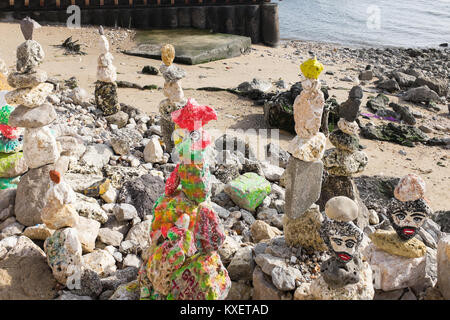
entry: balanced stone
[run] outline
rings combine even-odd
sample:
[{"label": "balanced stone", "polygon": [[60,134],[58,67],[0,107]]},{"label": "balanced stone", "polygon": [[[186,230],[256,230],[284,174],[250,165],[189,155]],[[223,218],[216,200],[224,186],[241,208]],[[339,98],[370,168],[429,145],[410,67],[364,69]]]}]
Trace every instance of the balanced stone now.
[{"label": "balanced stone", "polygon": [[27,73],[23,73],[15,72],[11,73],[8,77],[8,83],[11,87],[16,88],[25,88],[34,87],[38,85],[47,81],[47,72],[40,70],[34,70],[33,72]]},{"label": "balanced stone", "polygon": [[343,196],[338,196],[331,199],[326,203],[325,208],[325,213],[329,218],[334,220],[343,222],[347,222],[355,220],[358,216],[359,209],[356,203],[351,199],[347,197]]},{"label": "balanced stone", "polygon": [[100,108],[105,116],[114,114],[120,110],[120,105],[118,100],[117,91],[117,84],[114,82],[109,82],[97,81],[95,89],[95,98],[97,107]]},{"label": "balanced stone", "polygon": [[37,67],[43,60],[45,56],[44,52],[40,44],[33,40],[27,40],[17,48],[17,62],[16,67],[17,71],[22,73],[26,72],[30,72],[33,68]]},{"label": "balanced stone", "polygon": [[353,86],[349,93],[349,98],[354,99],[362,99],[363,97],[363,90],[361,86]]},{"label": "balanced stone", "polygon": [[369,237],[377,248],[377,249],[382,250],[390,254],[408,258],[416,258],[424,256],[426,253],[426,246],[419,240],[415,238],[412,238],[406,241],[402,240],[395,231],[376,230],[377,231],[369,235]]},{"label": "balanced stone", "polygon": [[294,137],[291,141],[288,147],[288,152],[298,159],[309,162],[319,160],[321,159],[325,151],[326,142],[326,138],[324,134],[318,131],[313,137],[304,139],[298,136]]},{"label": "balanced stone", "polygon": [[244,174],[233,180],[226,185],[224,189],[225,193],[227,193],[234,202],[242,208],[250,211],[254,211],[263,201],[266,196],[270,193],[271,189],[270,183],[264,178],[252,172]]},{"label": "balanced stone", "polygon": [[351,122],[350,122],[344,119],[346,118],[341,118],[338,122],[338,128],[343,132],[349,135],[358,135],[359,131],[359,127],[357,123],[355,121]]},{"label": "balanced stone", "polygon": [[286,183],[285,206],[285,214],[292,219],[302,216],[304,212],[310,208],[312,204],[318,200],[320,196],[321,185],[322,181],[323,165],[321,161],[307,162],[291,157],[286,170],[287,179]]},{"label": "balanced stone", "polygon": [[426,189],[424,180],[420,177],[414,174],[409,174],[401,178],[394,190],[394,196],[399,200],[403,202],[414,201],[424,197]]},{"label": "balanced stone", "polygon": [[174,82],[178,81],[182,79],[186,76],[186,72],[182,69],[175,65],[165,66],[167,65],[162,65],[160,68],[160,72],[161,72],[166,82]]},{"label": "balanced stone", "polygon": [[330,135],[329,137],[330,141],[337,149],[346,151],[351,152],[357,151],[359,147],[359,138],[356,136],[347,134],[342,131],[338,129],[339,130],[334,130]]},{"label": "balanced stone", "polygon": [[283,229],[286,243],[291,246],[301,246],[308,250],[321,251],[326,251],[326,246],[320,234],[321,225],[323,221],[323,217],[317,205],[313,204],[310,208],[305,211],[299,218],[290,218],[286,213],[283,217]]},{"label": "balanced stone", "polygon": [[368,162],[368,158],[366,154],[361,151],[357,151],[352,153],[334,148],[326,150],[323,158],[323,162],[324,166],[330,174],[341,176],[349,176],[363,171]]},{"label": "balanced stone", "polygon": [[7,103],[13,105],[22,105],[29,108],[33,108],[37,106],[42,105],[46,100],[47,96],[51,93],[53,89],[53,85],[49,83],[42,83],[32,88],[23,88],[8,92],[5,96]]},{"label": "balanced stone", "polygon": [[56,140],[50,129],[47,127],[42,127],[40,128],[26,128],[24,136],[24,148],[23,146],[25,160],[29,168],[38,168],[47,164],[51,164],[56,162],[59,157],[59,152],[57,147]]},{"label": "balanced stone", "polygon": [[9,118],[9,124],[12,126],[28,128],[37,128],[45,126],[51,123],[55,120],[57,116],[56,112],[54,108],[51,104],[45,103],[35,108],[31,108],[31,109],[21,105],[16,108],[11,114]]}]

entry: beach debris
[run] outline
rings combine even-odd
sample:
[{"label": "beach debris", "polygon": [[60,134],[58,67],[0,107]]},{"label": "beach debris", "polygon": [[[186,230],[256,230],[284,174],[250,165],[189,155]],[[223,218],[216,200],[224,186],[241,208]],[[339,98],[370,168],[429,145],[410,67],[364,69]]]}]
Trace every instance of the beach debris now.
[{"label": "beach debris", "polygon": [[70,36],[62,42],[62,44],[58,46],[61,47],[65,49],[65,55],[86,55],[87,53],[81,50],[81,44],[78,43],[78,40],[72,41],[72,36]]}]

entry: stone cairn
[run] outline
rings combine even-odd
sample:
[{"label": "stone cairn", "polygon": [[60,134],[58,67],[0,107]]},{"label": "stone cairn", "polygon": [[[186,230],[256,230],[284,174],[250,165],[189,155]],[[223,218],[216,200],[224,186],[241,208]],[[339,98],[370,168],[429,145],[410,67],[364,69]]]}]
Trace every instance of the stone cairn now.
[{"label": "stone cairn", "polygon": [[175,57],[175,50],[173,46],[168,43],[161,48],[161,58],[163,63],[159,69],[163,76],[165,81],[163,92],[166,98],[159,103],[159,110],[161,117],[160,124],[164,143],[166,147],[166,152],[171,153],[174,147],[174,143],[172,137],[175,127],[174,123],[171,116],[172,112],[183,108],[187,102],[180,84],[180,80],[186,76],[186,72],[172,63]]},{"label": "stone cairn", "polygon": [[49,234],[44,243],[44,250],[47,256],[47,260],[50,267],[55,278],[59,283],[72,289],[76,287],[78,281],[80,281],[83,263],[82,248],[76,228],[80,218],[73,205],[76,201],[76,194],[66,182],[62,181],[62,177],[58,171],[52,170],[49,173],[51,184],[46,196],[46,204],[41,213],[41,217],[45,227],[41,225]]},{"label": "stone cairn", "polygon": [[359,151],[359,139],[358,135],[359,127],[355,120],[358,116],[363,92],[361,86],[354,86],[350,91],[348,100],[340,106],[339,113],[338,129],[334,130],[329,136],[330,142],[336,147],[331,149],[326,150],[323,159],[323,163],[326,170],[322,184],[321,196],[318,202],[319,206],[323,208],[327,201],[335,196],[344,195],[356,201],[360,209],[356,222],[359,228],[364,229],[368,224],[368,211],[359,197],[359,193],[351,177],[355,174],[363,171],[368,162],[368,157],[363,151]]},{"label": "stone cairn", "polygon": [[12,89],[6,82],[6,78],[8,71],[4,62],[0,58],[0,190],[17,188],[18,180],[22,174],[26,172],[28,168],[23,157],[23,153],[21,152],[23,145],[23,135],[21,129],[8,125],[10,116],[14,109],[14,107],[7,105],[7,104],[4,98],[8,91],[7,90]]},{"label": "stone cairn", "polygon": [[[16,72],[11,73],[8,77],[8,82],[15,90],[8,92],[5,97],[7,103],[17,106],[9,116],[9,125],[24,128],[23,151],[23,157],[29,170],[21,179],[17,188],[17,197],[26,190],[29,185],[43,186],[50,183],[48,178],[41,179],[40,172],[52,169],[49,167],[56,162],[60,155],[56,140],[48,125],[54,121],[57,116],[53,106],[46,101],[47,96],[53,91],[53,84],[46,83],[47,77],[46,72],[37,68],[44,59],[44,52],[40,44],[32,38],[35,22],[29,18],[25,18],[21,23],[21,29],[26,41],[17,47],[17,55]],[[29,215],[27,210],[22,209],[29,204],[15,205],[16,219],[25,226],[32,226],[41,222],[40,216]]]},{"label": "stone cairn", "polygon": [[205,150],[211,142],[208,133],[201,128],[210,121],[218,119],[215,112],[211,107],[198,105],[194,99],[189,99],[185,107],[175,111],[171,114],[177,129],[174,134],[175,138],[175,151],[179,154],[180,161],[171,174],[166,183],[164,195],[157,200],[153,208],[153,219],[150,232],[151,244],[144,259],[144,264],[140,271],[139,281],[141,290],[141,299],[165,299],[188,300],[225,299],[231,286],[231,281],[217,251],[225,239],[225,235],[217,215],[211,206],[210,197],[210,176],[208,164],[204,159]]},{"label": "stone cairn", "polygon": [[323,169],[323,164],[321,160],[325,150],[326,138],[324,134],[319,132],[324,104],[324,96],[320,88],[319,76],[323,69],[323,65],[314,58],[304,62],[301,66],[301,70],[306,79],[302,81],[302,90],[299,96],[294,100],[294,108],[295,130],[297,135],[290,143],[288,150],[292,155],[289,160],[285,174],[287,178],[286,185],[285,215],[283,223],[286,242],[292,246],[300,246],[311,251],[323,251],[327,248],[320,236],[320,229],[323,218],[315,202],[319,199],[321,188]]},{"label": "stone cairn", "polygon": [[331,199],[326,203],[325,210],[326,215],[320,231],[323,239],[327,246],[330,258],[322,263],[320,276],[310,283],[302,285],[301,290],[304,294],[297,294],[297,298],[321,300],[372,300],[374,295],[374,289],[372,283],[372,271],[369,264],[363,260],[359,251],[361,243],[363,240],[363,231],[356,226],[353,222],[358,216],[359,209],[357,204],[349,198],[343,196],[339,196]]},{"label": "stone cairn", "polygon": [[99,29],[100,37],[99,45],[100,47],[101,53],[98,59],[97,76],[97,80],[95,90],[95,100],[97,107],[102,110],[104,116],[109,116],[115,114],[120,111],[120,104],[119,104],[117,91],[118,87],[116,82],[117,76],[116,68],[113,64],[114,57],[109,51],[109,42],[104,33],[103,27],[101,25]]},{"label": "stone cairn", "polygon": [[373,241],[367,248],[365,254],[374,271],[375,285],[376,289],[381,289],[387,291],[411,287],[418,285],[423,283],[426,276],[427,254],[427,249],[425,244],[415,237],[420,228],[425,222],[427,218],[433,212],[424,199],[425,189],[425,182],[418,176],[414,174],[408,174],[400,180],[394,191],[394,196],[387,208],[387,214],[394,230],[385,230],[379,229],[368,237]]}]

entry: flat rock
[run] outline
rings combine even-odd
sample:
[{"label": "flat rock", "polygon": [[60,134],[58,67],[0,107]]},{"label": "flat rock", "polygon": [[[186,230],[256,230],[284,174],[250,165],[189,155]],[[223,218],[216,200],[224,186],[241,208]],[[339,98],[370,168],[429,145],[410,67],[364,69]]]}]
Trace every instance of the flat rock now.
[{"label": "flat rock", "polygon": [[91,166],[98,167],[100,168],[104,166],[109,162],[110,158],[114,153],[112,149],[108,146],[104,144],[94,144],[96,145],[91,145],[86,148],[86,151],[80,160],[85,164]]},{"label": "flat rock", "polygon": [[[285,207],[285,214],[293,219],[300,217],[307,210],[319,199],[322,181],[323,165],[321,161],[307,162],[291,157],[286,170],[287,179],[286,180]],[[306,185],[305,181],[309,181]]]},{"label": "flat rock", "polygon": [[5,95],[5,99],[8,104],[13,105],[22,105],[29,108],[33,108],[42,105],[45,101],[47,97],[53,90],[53,85],[49,83],[42,83],[37,86],[32,88],[26,88],[18,89],[9,92]]},{"label": "flat rock", "polygon": [[215,33],[213,34],[204,30],[191,29],[189,30],[176,30],[154,30],[150,32],[146,31],[144,36],[139,38],[141,42],[136,48],[123,52],[127,54],[157,59],[161,59],[161,47],[163,44],[170,43],[175,47],[176,53],[175,62],[193,65],[223,59],[239,56],[251,47],[251,38],[228,34]]},{"label": "flat rock", "polygon": [[34,87],[38,85],[47,81],[47,73],[42,70],[35,70],[30,73],[22,73],[14,72],[9,74],[8,79],[8,83],[11,87],[16,88],[23,88]]},{"label": "flat rock", "polygon": [[45,103],[35,108],[31,108],[31,109],[21,105],[15,108],[15,109],[11,114],[9,118],[9,124],[12,126],[28,128],[37,128],[45,126],[51,123],[56,119],[57,115],[55,110],[53,106],[49,103]]}]

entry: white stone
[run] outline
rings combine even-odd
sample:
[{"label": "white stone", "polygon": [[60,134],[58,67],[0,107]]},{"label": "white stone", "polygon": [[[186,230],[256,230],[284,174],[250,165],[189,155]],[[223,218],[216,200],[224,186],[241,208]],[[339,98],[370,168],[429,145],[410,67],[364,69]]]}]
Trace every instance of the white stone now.
[{"label": "white stone", "polygon": [[101,197],[106,203],[115,203],[118,195],[118,192],[114,187],[110,186],[107,191],[103,194],[102,193]]},{"label": "white stone", "polygon": [[151,139],[150,140],[145,147],[144,152],[144,159],[146,162],[155,163],[163,163],[164,161],[164,153],[158,138],[155,137]]},{"label": "white stone", "polygon": [[9,92],[5,95],[5,99],[8,104],[17,106],[22,105],[26,107],[31,108],[37,107],[43,104],[46,100],[47,96],[51,93],[53,89],[53,85],[49,83],[42,83],[37,86],[32,88],[26,88],[18,89]]},{"label": "white stone", "polygon": [[127,255],[123,260],[123,266],[126,267],[135,267],[139,269],[139,268],[141,264],[141,260],[134,254],[127,254]]},{"label": "white stone", "polygon": [[92,252],[95,247],[95,242],[99,232],[100,227],[100,223],[98,221],[80,216],[77,224],[74,228],[77,230],[79,239],[82,247],[83,252]]},{"label": "white stone", "polygon": [[111,65],[107,67],[103,67],[99,66],[97,68],[97,80],[104,82],[115,82],[117,79],[117,70],[115,66]]},{"label": "white stone", "polygon": [[287,151],[297,158],[303,161],[310,162],[314,161],[319,160],[323,157],[325,150],[326,142],[326,138],[324,134],[318,131],[315,135],[309,138],[302,138],[298,136],[294,137],[291,141],[288,147]]},{"label": "white stone", "polygon": [[393,255],[378,249],[371,242],[363,252],[373,271],[374,285],[375,289],[380,289],[384,291],[389,291],[403,288],[412,287],[423,282],[426,274],[426,255],[418,258],[409,258]]},{"label": "white stone", "polygon": [[101,35],[99,39],[99,48],[102,54],[105,54],[109,52],[110,48],[109,42],[106,36],[105,35]]},{"label": "white stone", "polygon": [[58,151],[56,140],[50,129],[47,127],[43,127],[39,128],[26,128],[24,131],[24,139],[23,152],[24,158],[28,167],[33,169],[38,168],[47,164],[51,164],[56,162],[59,157],[59,149]]},{"label": "white stone", "polygon": [[340,118],[340,119],[337,124],[338,124],[338,128],[343,132],[350,135],[358,135],[359,131],[359,127],[357,123],[355,121],[351,122],[348,121],[343,118]]},{"label": "white stone", "polygon": [[98,66],[105,67],[107,67],[113,65],[113,62],[114,58],[112,54],[108,52],[104,54],[101,54],[98,58]]},{"label": "white stone", "polygon": [[97,273],[101,277],[108,276],[116,271],[116,267],[115,263],[116,261],[112,255],[108,251],[99,249],[92,252],[83,256],[85,267],[92,270]]}]

